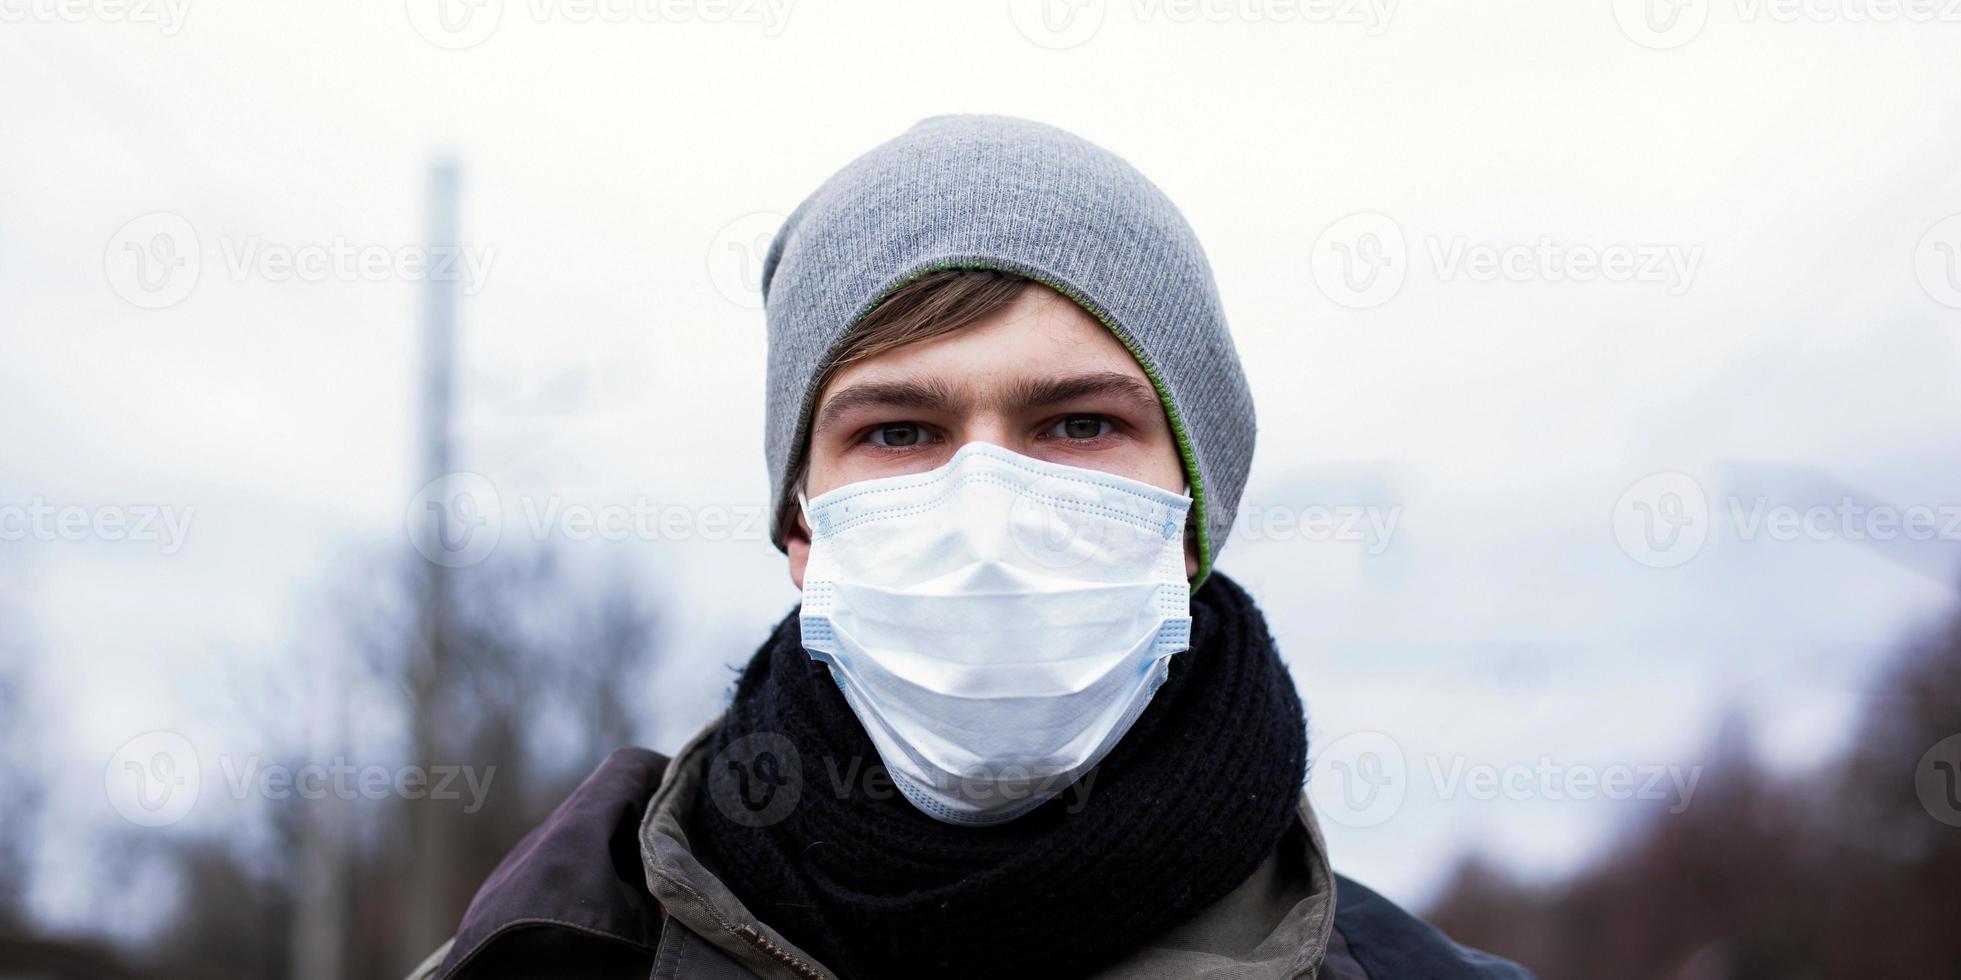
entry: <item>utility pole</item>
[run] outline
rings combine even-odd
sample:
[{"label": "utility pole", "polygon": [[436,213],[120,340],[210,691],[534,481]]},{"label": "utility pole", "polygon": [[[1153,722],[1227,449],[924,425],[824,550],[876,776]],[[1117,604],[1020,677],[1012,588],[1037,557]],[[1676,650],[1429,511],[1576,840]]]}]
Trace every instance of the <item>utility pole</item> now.
[{"label": "utility pole", "polygon": [[[299,813],[299,880],[288,970],[293,980],[339,980],[348,973],[353,870],[351,814],[347,800],[323,799]],[[417,482],[423,486],[450,473],[458,274],[431,272],[422,288],[422,375],[419,381]],[[451,839],[439,807],[419,801],[398,801],[409,813],[409,842],[405,880],[407,912],[400,936],[399,961],[412,967],[448,938],[458,911],[450,907],[449,877],[455,869]],[[403,667],[410,695],[411,763],[428,771],[439,759],[437,698],[454,674],[448,662],[449,570],[438,562],[417,560],[417,632],[404,652]],[[425,268],[454,270],[457,255],[458,169],[453,160],[440,159],[430,169],[427,190]],[[325,715],[309,722],[312,749],[342,748],[349,725],[345,671],[324,663],[311,679],[320,695],[313,707]],[[409,518],[430,521],[425,541],[442,541],[444,513],[434,510]]]},{"label": "utility pole", "polygon": [[[287,974],[293,980],[342,980],[348,975],[346,949],[349,939],[349,885],[352,879],[352,802],[330,794],[316,800],[302,800],[295,804],[297,866]],[[317,694],[305,706],[308,750],[314,759],[345,750],[347,726],[347,671],[339,658],[311,657],[309,682]]]},{"label": "utility pole", "polygon": [[[458,910],[451,908],[449,879],[456,871],[450,828],[444,827],[444,809],[427,800],[403,801],[410,814],[406,877],[406,918],[403,924],[404,962],[413,965],[448,938],[455,925]],[[449,569],[437,561],[421,561],[418,634],[408,658],[413,765],[428,768],[444,760],[436,758],[446,747],[439,742],[442,718],[436,717],[442,691],[454,680],[450,646],[451,603]],[[422,349],[424,370],[421,387],[421,480],[424,486],[451,473],[456,315],[460,274],[431,274],[424,284]],[[459,172],[454,160],[442,159],[432,167],[428,192],[428,269],[456,269]],[[441,541],[447,516],[437,507],[421,517],[435,523],[424,540]]]}]

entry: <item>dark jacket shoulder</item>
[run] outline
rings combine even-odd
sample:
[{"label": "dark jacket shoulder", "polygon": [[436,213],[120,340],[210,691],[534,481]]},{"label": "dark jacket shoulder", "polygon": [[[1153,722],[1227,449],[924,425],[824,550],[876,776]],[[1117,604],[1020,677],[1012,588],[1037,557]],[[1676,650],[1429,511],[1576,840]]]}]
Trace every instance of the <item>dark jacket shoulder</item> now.
[{"label": "dark jacket shoulder", "polygon": [[[480,887],[450,945],[412,975],[415,979],[474,980],[539,977],[647,977],[653,971],[662,936],[663,913],[646,887],[638,828],[670,760],[650,750],[631,748],[615,752],[542,824],[525,836]],[[1531,980],[1531,974],[1514,964],[1460,945],[1363,885],[1336,874],[1334,929],[1320,975],[1323,980]],[[722,961],[705,942],[697,942],[700,965]],[[747,976],[731,963],[704,976]]]},{"label": "dark jacket shoulder", "polygon": [[646,887],[638,840],[638,825],[669,761],[665,756],[647,749],[625,748],[614,752],[541,824],[522,839],[479,888],[439,965],[425,975],[450,980],[495,976],[499,978],[647,976],[661,931],[661,911]]},{"label": "dark jacket shoulder", "polygon": [[1326,980],[1533,980],[1531,973],[1515,963],[1461,945],[1372,890],[1337,873],[1335,925],[1321,975]]}]

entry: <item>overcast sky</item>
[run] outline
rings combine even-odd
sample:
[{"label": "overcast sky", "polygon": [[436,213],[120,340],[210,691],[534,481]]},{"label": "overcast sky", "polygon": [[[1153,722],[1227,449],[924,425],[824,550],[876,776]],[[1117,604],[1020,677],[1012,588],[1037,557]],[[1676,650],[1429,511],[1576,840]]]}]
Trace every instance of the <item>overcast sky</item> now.
[{"label": "overcast sky", "polygon": [[[1612,836],[1625,808],[1533,790],[1489,800],[1451,776],[1478,768],[1692,771],[1727,707],[1749,716],[1771,761],[1800,770],[1838,747],[1881,655],[1954,602],[1961,527],[1961,218],[1961,23],[1855,20],[1863,5],[1822,4],[1792,23],[1746,1],[1694,4],[1675,22],[1627,3],[1335,5],[1134,3],[609,5],[589,21],[574,0],[493,0],[444,21],[433,4],[293,5],[147,0],[134,8],[0,0],[0,504],[28,534],[0,542],[0,578],[37,658],[35,715],[66,733],[57,799],[78,829],[113,821],[101,768],[135,734],[172,729],[257,752],[211,676],[291,669],[310,647],[311,609],[353,555],[407,546],[403,519],[420,481],[413,434],[425,193],[432,160],[459,161],[468,280],[461,308],[460,468],[495,487],[506,536],[530,537],[545,507],[658,504],[694,521],[725,508],[737,532],[568,547],[639,565],[673,610],[671,662],[648,681],[656,748],[670,750],[717,711],[729,674],[796,599],[779,556],[744,519],[768,499],[762,459],[763,332],[754,274],[773,224],[836,167],[927,114],[978,111],[1028,116],[1070,128],[1126,156],[1178,201],[1209,250],[1262,422],[1247,506],[1277,523],[1240,527],[1218,563],[1262,599],[1305,697],[1322,774],[1400,765],[1402,797],[1326,821],[1336,866],[1410,902],[1428,897],[1455,854],[1474,846],[1529,874],[1568,870]],[[174,515],[182,536],[42,530],[33,505]],[[1930,540],[1857,541],[1888,508],[1944,525]],[[1774,512],[1831,507],[1794,532]]]}]

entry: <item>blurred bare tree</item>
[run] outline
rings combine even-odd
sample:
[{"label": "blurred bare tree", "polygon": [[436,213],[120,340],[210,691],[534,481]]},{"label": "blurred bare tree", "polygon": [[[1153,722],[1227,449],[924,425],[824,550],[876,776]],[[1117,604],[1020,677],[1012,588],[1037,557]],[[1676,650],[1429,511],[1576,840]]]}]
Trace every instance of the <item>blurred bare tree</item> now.
[{"label": "blurred bare tree", "polygon": [[28,886],[43,790],[43,784],[23,737],[24,680],[27,652],[23,642],[0,633],[0,933],[16,932],[23,918],[22,899]]},{"label": "blurred bare tree", "polygon": [[[392,830],[358,855],[348,876],[348,898],[359,912],[345,926],[343,950],[360,952],[346,967],[346,976],[397,976],[449,937],[475,889],[505,853],[613,749],[630,744],[649,721],[636,693],[655,660],[657,615],[630,574],[566,569],[562,554],[545,548],[532,553],[502,552],[496,560],[444,572],[451,578],[440,629],[441,655],[435,657],[419,639],[429,634],[417,625],[424,611],[393,603],[352,616],[353,637],[378,690],[394,690],[401,700],[394,708],[410,733],[408,763],[422,768],[471,767],[488,787],[485,806],[471,814],[462,800],[392,800],[386,826]],[[401,572],[403,596],[426,596],[431,565],[417,561]]]},{"label": "blurred bare tree", "polygon": [[125,966],[114,952],[98,942],[44,934],[34,921],[26,898],[33,879],[47,793],[47,774],[43,769],[44,747],[35,743],[34,721],[27,711],[34,652],[27,637],[16,631],[21,619],[0,595],[0,976],[30,976],[61,980],[113,980],[127,975]]},{"label": "blurred bare tree", "polygon": [[[506,548],[493,560],[451,572],[454,599],[445,612],[444,634],[451,648],[444,670],[415,684],[417,620],[426,569],[419,558],[394,559],[351,579],[332,599],[346,634],[324,643],[338,661],[330,671],[307,673],[301,664],[246,696],[265,716],[248,721],[269,738],[302,742],[277,754],[289,772],[346,758],[364,767],[475,767],[483,798],[418,799],[287,795],[248,811],[265,835],[195,835],[124,826],[105,832],[95,846],[122,879],[168,880],[176,890],[167,921],[133,949],[101,937],[40,935],[16,900],[27,888],[41,785],[30,769],[36,755],[18,739],[19,657],[0,660],[0,952],[0,973],[65,978],[396,978],[448,937],[476,888],[503,855],[609,753],[652,727],[638,694],[656,658],[658,619],[635,575],[618,568],[573,567],[559,551]],[[419,867],[437,886],[433,906],[420,916],[441,934],[411,937],[410,869]],[[295,736],[292,716],[310,709],[323,723]],[[392,735],[420,729],[426,743]]]},{"label": "blurred bare tree", "polygon": [[1846,755],[1816,774],[1779,780],[1754,761],[1740,722],[1731,721],[1712,749],[1701,792],[1683,813],[1651,812],[1613,853],[1569,880],[1530,885],[1514,881],[1474,856],[1462,862],[1430,917],[1459,940],[1520,960],[1549,980],[1802,980],[1809,978],[1953,978],[1961,967],[1961,828],[1939,820],[1916,792],[1916,770],[1938,742],[1961,733],[1961,614],[1902,650],[1882,675]]}]

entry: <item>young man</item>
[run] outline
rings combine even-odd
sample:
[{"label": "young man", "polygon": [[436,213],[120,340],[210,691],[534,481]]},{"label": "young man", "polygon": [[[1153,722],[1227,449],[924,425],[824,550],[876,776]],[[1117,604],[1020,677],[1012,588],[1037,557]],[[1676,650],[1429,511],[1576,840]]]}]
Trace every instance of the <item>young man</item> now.
[{"label": "young man", "polygon": [[454,938],[417,975],[708,978],[1282,978],[1525,977],[1518,967],[1463,948],[1332,870],[1303,788],[1307,744],[1300,700],[1251,599],[1211,566],[1231,526],[1254,446],[1253,406],[1201,247],[1172,203],[1121,159],[1063,131],[1011,118],[931,118],[835,174],[790,217],[771,248],[763,277],[770,339],[767,450],[777,514],[773,532],[804,599],[751,660],[724,716],[671,760],[632,748],[615,754],[484,883]]}]

